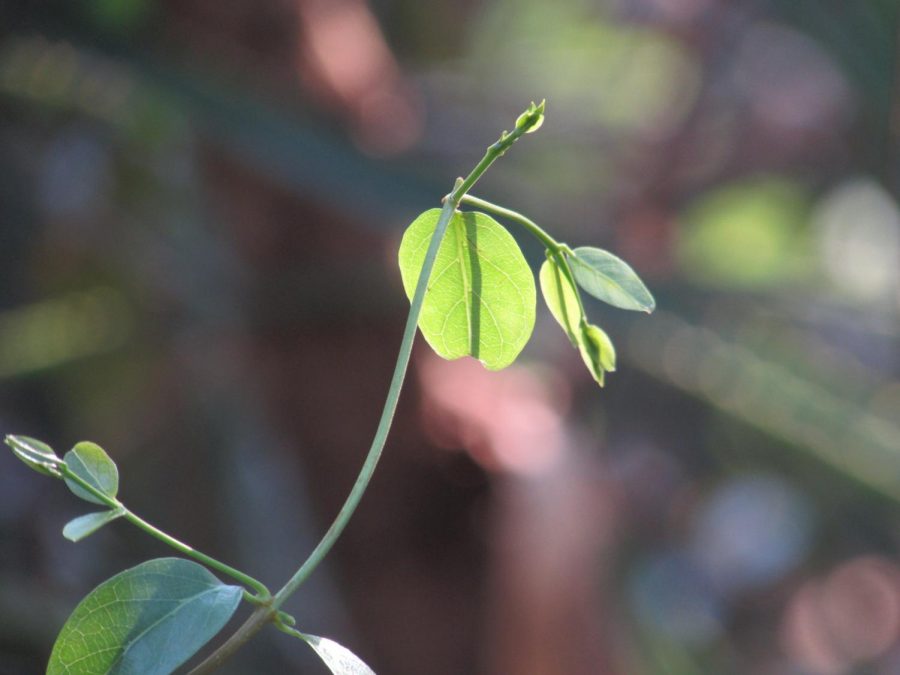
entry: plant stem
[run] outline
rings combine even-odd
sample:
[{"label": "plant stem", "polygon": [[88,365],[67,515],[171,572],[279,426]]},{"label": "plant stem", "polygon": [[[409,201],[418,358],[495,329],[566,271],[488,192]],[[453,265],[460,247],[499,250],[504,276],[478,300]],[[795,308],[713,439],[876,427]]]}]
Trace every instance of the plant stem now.
[{"label": "plant stem", "polygon": [[494,161],[505,153],[522,135],[526,133],[543,118],[543,104],[529,108],[530,117],[509,133],[504,132],[499,140],[488,148],[483,158],[465,179],[458,179],[450,195],[446,198],[437,224],[426,254],[411,304],[395,368],[383,411],[371,447],[358,477],[349,495],[334,522],[310,555],[284,587],[275,594],[272,605],[276,610],[308,577],[329,551],[343,530],[356,508],[371,479],[384,446],[394,416],[407,369],[418,322],[432,269],[444,234],[454,213],[466,194]]},{"label": "plant stem", "polygon": [[502,132],[500,139],[488,148],[484,157],[461,183],[457,182],[449,198],[457,207],[461,200],[494,161],[501,156],[524,134],[534,130],[542,124],[545,104],[543,102],[537,106],[533,104],[517,121],[515,128],[512,133]]},{"label": "plant stem", "polygon": [[75,483],[112,509],[122,510],[122,517],[147,533],[185,555],[238,581],[245,586],[253,589],[256,593],[256,597],[244,595],[252,602],[267,602],[272,597],[266,586],[259,581],[240,571],[207,555],[180,541],[144,520],[132,512],[117,499],[110,497],[80,476],[71,471],[66,465],[62,463],[60,470],[64,478]]},{"label": "plant stem", "polygon": [[552,253],[556,253],[568,248],[565,244],[561,244],[530,219],[519,213],[468,194],[461,198],[460,203],[463,205],[472,206],[514,222],[525,228],[533,235]]},{"label": "plant stem", "polygon": [[130,511],[126,509],[123,517],[136,526],[185,555],[191,557],[209,567],[229,576],[255,591],[257,601],[266,601],[272,596],[266,586],[252,577],[199,551],[167,534]]},{"label": "plant stem", "polygon": [[551,253],[555,259],[556,263],[562,270],[574,291],[581,317],[580,322],[583,326],[586,322],[586,313],[578,286],[571,268],[568,257],[572,252],[567,246],[563,245],[564,249],[569,252],[568,254],[558,250]]},{"label": "plant stem", "polygon": [[242,625],[219,647],[186,675],[205,675],[212,672],[220,666],[267,624],[277,616],[277,611],[273,610],[267,606],[258,606]]},{"label": "plant stem", "polygon": [[408,366],[417,325],[428,282],[441,241],[455,210],[455,202],[448,200],[444,205],[427,251],[411,305],[384,408],[370,448],[356,481],[334,521],[312,552],[282,589],[275,594],[272,605],[276,609],[305,581],[331,549],[352,516],[373,475],[386,441],[393,419]]},{"label": "plant stem", "polygon": [[[525,228],[541,242],[547,250],[548,254],[562,270],[573,289],[578,288],[568,259],[575,254],[569,246],[556,240],[532,220],[517,212],[476,197],[466,194],[460,198],[460,204],[472,206],[514,222]],[[585,312],[580,294],[576,292],[575,294],[583,321],[585,316]]]},{"label": "plant stem", "polygon": [[461,201],[492,163],[506,152],[518,138],[540,124],[543,117],[544,103],[532,107],[520,119],[511,133],[503,132],[499,140],[489,147],[484,156],[465,179],[457,179],[452,191],[444,200],[443,207],[430,242],[411,303],[395,367],[382,414],[371,445],[361,470],[345,502],[324,536],[290,579],[275,595],[269,605],[258,607],[238,630],[205,660],[191,671],[188,675],[201,675],[211,672],[234,653],[268,622],[274,620],[280,607],[312,573],[332,548],[351,518],[370,482],[381,455],[392,423],[407,370],[418,322],[434,263],[445,232]]},{"label": "plant stem", "polygon": [[257,608],[240,628],[205,660],[191,671],[188,675],[201,675],[213,671],[257,633],[265,624],[274,619],[278,609],[287,599],[308,577],[330,550],[348,523],[369,483],[379,460],[391,425],[408,365],[417,324],[429,277],[444,233],[455,210],[454,202],[448,199],[444,205],[426,255],[411,305],[398,356],[382,415],[371,446],[361,470],[348,496],[335,519],[319,543],[282,589],[278,591],[269,606]]}]

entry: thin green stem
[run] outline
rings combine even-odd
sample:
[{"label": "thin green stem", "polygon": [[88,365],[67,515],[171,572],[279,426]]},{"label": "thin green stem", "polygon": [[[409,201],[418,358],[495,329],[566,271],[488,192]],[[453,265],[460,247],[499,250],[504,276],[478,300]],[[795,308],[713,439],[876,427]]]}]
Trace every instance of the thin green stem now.
[{"label": "thin green stem", "polygon": [[267,601],[271,596],[266,586],[257,580],[242,572],[197,550],[167,534],[130,511],[126,509],[124,518],[147,533],[187,556],[191,557],[209,567],[229,576],[255,591],[259,600]]},{"label": "thin green stem", "polygon": [[258,606],[242,625],[219,647],[198,665],[189,671],[188,675],[205,675],[212,672],[220,666],[267,624],[275,620],[277,616],[277,611],[268,606]]},{"label": "thin green stem", "polygon": [[[578,288],[568,258],[575,254],[567,244],[557,241],[533,221],[519,213],[477,197],[466,194],[460,200],[460,204],[475,207],[511,221],[523,227],[539,240],[546,247],[548,256],[552,258],[563,272],[574,290]],[[580,293],[575,293],[583,323],[586,316]]]},{"label": "thin green stem", "polygon": [[287,634],[297,638],[306,642],[305,635],[300,631],[293,628],[280,623],[276,623],[276,627],[281,631]]},{"label": "thin green stem", "polygon": [[[532,220],[513,210],[470,195],[464,195],[460,200],[460,204],[467,206],[473,206],[482,210],[513,222],[523,227],[536,237],[544,246],[547,250],[547,255],[553,259],[566,276],[573,288],[577,288],[572,268],[569,264],[569,257],[574,256],[575,252],[566,244],[558,241],[552,237],[539,225]],[[581,301],[581,293],[575,293],[583,322],[585,316],[584,307]]]},{"label": "thin green stem", "polygon": [[384,408],[370,448],[360,472],[346,500],[332,524],[312,552],[283,588],[275,594],[272,605],[276,610],[305,581],[331,549],[355,511],[372,477],[383,450],[393,419],[408,366],[417,325],[428,282],[441,241],[455,210],[453,201],[448,200],[443,207],[426,255],[411,305]]},{"label": "thin green stem", "polygon": [[472,206],[514,222],[523,227],[533,235],[553,254],[569,248],[558,242],[544,230],[531,220],[522,214],[468,194],[461,198],[460,205]]},{"label": "thin green stem", "polygon": [[563,249],[555,251],[552,254],[555,259],[557,264],[562,270],[574,291],[581,317],[581,324],[587,324],[586,314],[582,299],[581,294],[578,290],[578,286],[569,262],[569,256],[574,254],[567,246],[563,245]]},{"label": "thin green stem", "polygon": [[335,519],[313,551],[289,580],[276,594],[269,606],[258,608],[236,632],[204,661],[191,671],[188,675],[202,675],[213,671],[246,643],[267,623],[276,619],[278,609],[311,574],[331,549],[351,518],[371,480],[380,457],[391,425],[408,365],[417,324],[427,285],[440,243],[455,210],[454,202],[447,200],[444,205],[426,255],[411,305],[398,356],[382,415],[372,443],[362,468],[348,496]]},{"label": "thin green stem", "polygon": [[283,588],[276,593],[272,606],[277,609],[308,577],[329,551],[343,530],[356,508],[371,479],[387,438],[393,419],[406,373],[418,322],[432,269],[442,240],[453,214],[466,194],[496,159],[503,155],[518,139],[542,121],[544,107],[543,103],[539,106],[532,106],[518,122],[512,133],[504,132],[498,141],[489,147],[484,156],[465,179],[458,179],[452,191],[446,199],[424,260],[412,301],[397,360],[384,408],[371,447],[358,477],[348,497],[335,520],[314,550]]},{"label": "thin green stem", "polygon": [[121,510],[123,518],[159,540],[183,554],[196,560],[211,568],[231,577],[247,587],[253,589],[256,593],[255,597],[246,595],[247,599],[253,602],[266,602],[271,598],[271,594],[264,584],[250,576],[197,550],[173,537],[139,517],[118,500],[106,494],[62,464],[59,468],[64,478],[75,483],[112,509]]},{"label": "thin green stem", "polygon": [[278,610],[282,605],[314,571],[331,549],[349,522],[370,482],[382,453],[394,416],[408,366],[417,326],[429,280],[443,236],[461,200],[494,161],[505,153],[519,137],[540,125],[543,119],[544,103],[533,105],[520,117],[512,133],[503,132],[499,140],[488,148],[484,156],[466,178],[457,180],[451,193],[445,197],[442,210],[428,248],[411,303],[398,355],[384,407],[375,435],[361,470],[348,496],[332,524],[308,557],[288,581],[274,596],[269,606],[257,608],[240,628],[205,660],[188,674],[201,675],[211,672],[234,653],[267,623],[276,620]]},{"label": "thin green stem", "polygon": [[524,134],[536,129],[542,124],[545,104],[541,102],[537,107],[533,104],[517,121],[513,131],[509,133],[504,131],[501,135],[500,139],[488,148],[485,155],[471,172],[461,183],[457,182],[449,198],[457,207],[461,200],[474,185],[494,161],[501,156]]}]

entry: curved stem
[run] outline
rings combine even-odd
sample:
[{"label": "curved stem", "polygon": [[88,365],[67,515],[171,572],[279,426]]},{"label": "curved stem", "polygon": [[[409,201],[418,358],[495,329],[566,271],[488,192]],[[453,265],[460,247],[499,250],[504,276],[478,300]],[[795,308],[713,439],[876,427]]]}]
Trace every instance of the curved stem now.
[{"label": "curved stem", "polygon": [[343,506],[329,529],[307,559],[281,590],[276,593],[272,605],[276,609],[304,582],[329,551],[351,517],[367,487],[382,452],[393,418],[407,369],[417,325],[432,269],[442,240],[453,214],[467,193],[495,160],[501,156],[522,136],[542,121],[544,105],[529,108],[511,133],[504,132],[498,141],[489,147],[484,156],[465,179],[457,179],[453,189],[444,202],[440,216],[426,254],[411,304],[398,356],[383,412],[370,449],[360,473]]},{"label": "curved stem", "polygon": [[538,106],[532,105],[517,121],[513,132],[503,132],[499,140],[488,148],[484,156],[466,178],[458,178],[452,191],[444,200],[443,207],[429,245],[411,303],[397,359],[382,414],[373,440],[361,470],[347,498],[328,530],[310,554],[288,581],[275,595],[267,606],[259,607],[237,631],[188,675],[200,675],[210,672],[234,653],[267,623],[275,620],[279,608],[313,572],[332,548],[351,518],[371,480],[383,450],[393,419],[407,370],[417,326],[432,269],[444,234],[461,200],[494,161],[501,156],[522,135],[539,126],[543,118],[544,104]]},{"label": "curved stem", "polygon": [[581,317],[581,323],[586,323],[586,313],[578,286],[569,262],[569,256],[574,254],[567,246],[563,245],[563,250],[558,250],[551,253],[555,259],[556,263],[562,270],[574,291]]},{"label": "curved stem", "polygon": [[426,255],[411,306],[386,401],[373,441],[362,468],[346,500],[332,524],[312,552],[290,579],[276,594],[269,606],[258,608],[236,632],[197,667],[190,671],[189,675],[202,675],[215,669],[255,635],[265,624],[277,617],[277,610],[300,585],[305,581],[331,549],[356,509],[373,475],[384,446],[392,422],[407,369],[419,316],[430,276],[441,240],[455,210],[455,201],[448,199],[444,205]]},{"label": "curved stem", "polygon": [[270,592],[264,584],[250,576],[187,545],[155,527],[132,512],[126,509],[123,518],[171,547],[187,556],[191,557],[209,567],[229,576],[255,591],[257,595],[255,601],[267,601],[271,596]]},{"label": "curved stem", "polygon": [[64,478],[75,483],[112,509],[121,509],[123,518],[144,531],[183,554],[238,581],[256,592],[256,597],[244,596],[252,602],[266,602],[272,597],[266,586],[259,581],[248,575],[191,547],[168,534],[144,520],[131,511],[118,500],[106,494],[62,464],[60,470]]},{"label": "curved stem", "polygon": [[534,222],[522,214],[468,194],[461,198],[460,203],[464,205],[472,206],[514,222],[525,228],[533,235],[553,254],[569,248],[558,242]]},{"label": "curved stem", "polygon": [[277,616],[277,612],[268,606],[259,606],[248,618],[227,640],[197,666],[189,671],[188,675],[205,675],[213,671],[220,666],[267,624]]},{"label": "curved stem", "polygon": [[447,200],[443,207],[423,263],[423,267],[415,291],[382,415],[370,448],[362,468],[348,496],[335,519],[317,546],[281,590],[275,594],[272,605],[276,609],[305,581],[331,549],[355,511],[363,494],[367,488],[382,453],[393,419],[408,366],[419,317],[428,282],[441,241],[455,210],[455,201]]},{"label": "curved stem", "polygon": [[[545,247],[549,256],[553,258],[571,284],[573,289],[578,289],[568,258],[575,255],[572,249],[567,245],[556,240],[532,220],[517,212],[470,195],[463,195],[460,200],[460,204],[472,206],[514,222],[526,229],[540,241]],[[576,292],[575,294],[583,321],[585,316],[585,312],[580,294]]]}]

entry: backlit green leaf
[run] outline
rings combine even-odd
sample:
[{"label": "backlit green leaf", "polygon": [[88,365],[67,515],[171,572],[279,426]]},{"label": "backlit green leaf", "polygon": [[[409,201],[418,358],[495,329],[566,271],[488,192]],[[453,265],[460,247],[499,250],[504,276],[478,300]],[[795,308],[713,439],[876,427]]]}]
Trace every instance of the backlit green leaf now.
[{"label": "backlit green leaf", "polygon": [[99,512],[89,513],[75,518],[65,525],[63,529],[63,536],[73,542],[77,542],[92,534],[109,522],[123,515],[125,512],[123,508],[118,508]]},{"label": "backlit green leaf", "polygon": [[[492,218],[482,213],[457,213],[453,215],[438,252],[421,313],[419,326],[426,340],[439,355],[450,360],[469,355],[479,359],[488,369],[499,370],[511,364],[528,341],[534,326],[536,293],[533,275],[513,237]],[[406,230],[400,246],[399,261],[404,288],[409,298],[413,296],[429,243],[438,221],[441,210],[433,209],[422,213]]]},{"label": "backlit green leaf", "polygon": [[577,290],[555,260],[548,258],[543,265],[539,275],[542,292],[552,315],[563,328],[580,354],[592,377],[603,387],[604,381],[604,373],[615,371],[615,352],[612,342],[604,331],[598,327],[588,323],[580,308],[577,297]]},{"label": "backlit green leaf", "polygon": [[34,470],[52,477],[61,477],[60,466],[65,463],[49,446],[42,442],[25,436],[7,435],[4,442],[11,448],[13,452],[21,461]]},{"label": "backlit green leaf", "polygon": [[575,256],[569,258],[572,270],[576,281],[587,293],[609,304],[623,309],[650,312],[655,308],[655,301],[647,288],[629,265],[614,255],[602,249],[591,247],[579,247],[574,250]]},{"label": "backlit green leaf", "polygon": [[222,629],[234,612],[242,596],[243,588],[223,584],[201,565],[179,558],[164,558],[146,562],[112,577],[92,591],[76,608],[65,624],[52,650],[46,675],[169,675]]},{"label": "backlit green leaf", "polygon": [[566,333],[573,345],[578,346],[582,312],[577,299],[577,290],[552,258],[548,258],[543,264],[539,274],[539,278],[542,294],[550,312]]},{"label": "backlit green leaf", "polygon": [[375,675],[374,671],[348,649],[329,639],[307,634],[299,633],[302,637],[320,657],[334,675]]},{"label": "backlit green leaf", "polygon": [[[119,482],[117,467],[101,447],[91,442],[84,441],[77,444],[64,457],[69,470],[112,499],[116,496]],[[87,501],[98,504],[105,503],[70,479],[66,479],[67,485],[75,495]]]}]

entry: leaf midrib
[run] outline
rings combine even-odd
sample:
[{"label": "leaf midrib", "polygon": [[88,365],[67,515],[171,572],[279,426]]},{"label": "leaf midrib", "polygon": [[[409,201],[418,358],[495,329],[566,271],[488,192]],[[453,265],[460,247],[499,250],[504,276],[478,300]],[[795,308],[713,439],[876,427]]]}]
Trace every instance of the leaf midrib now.
[{"label": "leaf midrib", "polygon": [[478,349],[474,343],[474,338],[472,326],[471,286],[466,267],[465,249],[468,241],[464,229],[465,226],[463,217],[456,215],[453,220],[454,234],[456,239],[457,249],[457,255],[463,288],[463,299],[465,307],[466,322],[469,347],[469,353],[475,355]]}]

